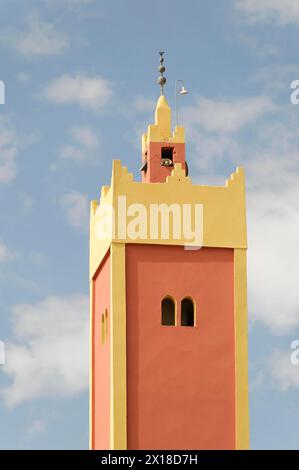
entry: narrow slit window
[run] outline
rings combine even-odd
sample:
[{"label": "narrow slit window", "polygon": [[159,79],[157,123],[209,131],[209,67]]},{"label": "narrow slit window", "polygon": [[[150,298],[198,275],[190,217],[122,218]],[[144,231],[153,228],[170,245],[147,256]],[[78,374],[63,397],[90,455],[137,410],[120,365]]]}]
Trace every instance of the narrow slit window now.
[{"label": "narrow slit window", "polygon": [[162,314],[162,325],[167,326],[175,326],[175,318],[176,314],[175,309],[175,302],[172,298],[168,297],[166,297],[162,300],[161,304]]},{"label": "narrow slit window", "polygon": [[105,342],[105,321],[104,314],[102,314],[101,319],[101,344],[103,345]]},{"label": "narrow slit window", "polygon": [[105,313],[105,339],[108,339],[108,312],[106,308]]},{"label": "narrow slit window", "polygon": [[183,326],[187,326],[194,327],[195,325],[195,313],[194,302],[192,298],[187,297],[182,300],[181,305],[181,325]]}]

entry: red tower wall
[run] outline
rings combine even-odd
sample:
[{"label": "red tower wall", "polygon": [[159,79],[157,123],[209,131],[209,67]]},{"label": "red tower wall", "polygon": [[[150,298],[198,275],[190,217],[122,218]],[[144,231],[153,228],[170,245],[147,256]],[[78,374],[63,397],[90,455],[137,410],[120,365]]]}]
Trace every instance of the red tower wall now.
[{"label": "red tower wall", "polygon": [[[128,449],[235,449],[235,356],[233,262],[233,249],[221,249],[203,248],[197,251],[187,251],[180,247],[145,245],[127,245],[126,252],[127,300],[127,381]],[[185,296],[192,296],[196,302],[197,318],[197,327],[180,327],[180,301]],[[178,326],[161,326],[161,299],[166,295],[172,295],[177,301]]]},{"label": "red tower wall", "polygon": [[[94,423],[93,427],[92,446],[93,449],[109,449],[110,417],[110,331],[109,326],[110,304],[110,254],[108,254],[97,273],[94,279],[93,308],[93,330],[92,343],[93,379],[92,402],[93,416],[92,418]],[[108,312],[108,337],[102,345],[101,330],[101,317],[106,308]]]}]

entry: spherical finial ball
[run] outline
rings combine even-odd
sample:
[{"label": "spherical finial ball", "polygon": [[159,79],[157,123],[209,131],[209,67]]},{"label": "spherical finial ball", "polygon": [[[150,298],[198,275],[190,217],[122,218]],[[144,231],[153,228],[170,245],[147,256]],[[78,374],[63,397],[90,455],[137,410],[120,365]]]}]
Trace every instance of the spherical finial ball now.
[{"label": "spherical finial ball", "polygon": [[166,78],[162,76],[158,78],[157,81],[160,86],[164,86],[166,83]]},{"label": "spherical finial ball", "polygon": [[159,66],[158,70],[160,73],[164,73],[165,71],[165,66],[161,65],[162,66]]}]

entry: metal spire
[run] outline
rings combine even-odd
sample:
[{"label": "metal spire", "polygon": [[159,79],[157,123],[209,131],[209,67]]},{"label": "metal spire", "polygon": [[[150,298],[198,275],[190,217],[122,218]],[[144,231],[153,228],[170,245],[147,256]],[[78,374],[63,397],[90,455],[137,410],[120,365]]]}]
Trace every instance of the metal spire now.
[{"label": "metal spire", "polygon": [[164,61],[164,57],[163,57],[165,52],[164,51],[160,51],[159,53],[160,57],[160,65],[158,69],[161,75],[158,77],[157,81],[161,88],[161,95],[163,95],[163,90],[164,86],[166,83],[166,79],[163,74],[164,74],[165,70]]}]

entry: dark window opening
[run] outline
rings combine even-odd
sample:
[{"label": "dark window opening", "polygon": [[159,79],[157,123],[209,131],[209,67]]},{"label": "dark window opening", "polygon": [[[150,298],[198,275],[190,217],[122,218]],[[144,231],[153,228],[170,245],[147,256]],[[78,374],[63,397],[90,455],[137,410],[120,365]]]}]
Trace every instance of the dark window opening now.
[{"label": "dark window opening", "polygon": [[105,341],[108,337],[108,312],[106,308],[105,313]]},{"label": "dark window opening", "polygon": [[161,304],[162,314],[162,325],[169,326],[175,326],[175,304],[174,300],[168,297],[167,297],[162,300]]},{"label": "dark window opening", "polygon": [[164,166],[172,166],[173,164],[173,154],[174,148],[170,147],[162,147],[161,150],[161,165]]},{"label": "dark window opening", "polygon": [[147,161],[145,160],[140,168],[140,171],[142,171],[146,172],[147,170]]},{"label": "dark window opening", "polygon": [[105,321],[104,314],[102,314],[101,317],[101,344],[103,345],[105,342]]},{"label": "dark window opening", "polygon": [[142,165],[140,168],[140,171],[144,171],[146,174],[147,168],[147,157],[148,153],[149,152],[145,151],[143,160]]},{"label": "dark window opening", "polygon": [[191,327],[195,326],[194,301],[190,298],[184,298],[181,303],[181,325],[184,326],[191,326]]}]

